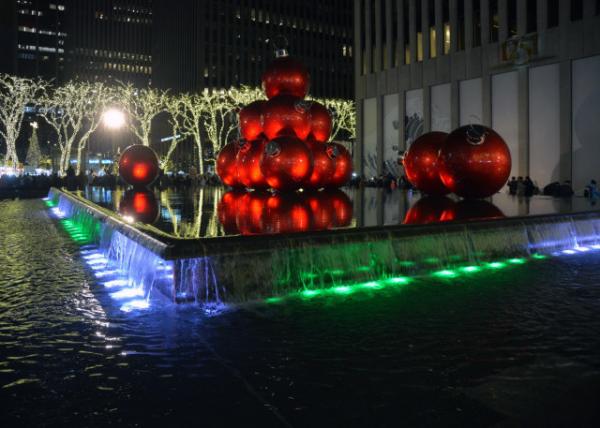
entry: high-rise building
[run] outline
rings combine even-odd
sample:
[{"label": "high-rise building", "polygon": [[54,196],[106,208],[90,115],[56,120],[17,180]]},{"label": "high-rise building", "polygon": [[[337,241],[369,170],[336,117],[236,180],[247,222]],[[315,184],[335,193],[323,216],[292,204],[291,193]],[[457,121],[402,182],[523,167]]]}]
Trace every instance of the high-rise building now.
[{"label": "high-rise building", "polygon": [[3,47],[1,67],[2,71],[15,74],[24,77],[39,77],[61,80],[64,70],[66,32],[65,27],[65,7],[62,1],[40,0],[5,0],[0,7],[2,40],[0,43]]},{"label": "high-rise building", "polygon": [[541,187],[556,181],[572,180],[575,191],[581,190],[591,178],[599,179],[600,135],[600,67],[600,2],[596,0],[354,0],[355,32],[355,87],[358,115],[358,144],[354,152],[356,167],[366,176],[376,176],[385,172],[402,173],[398,164],[399,155],[424,131],[450,131],[460,126],[477,123],[493,127],[507,142],[512,154],[512,176],[529,176]]},{"label": "high-rise building", "polygon": [[152,69],[152,0],[1,0],[0,5],[0,44],[3,54],[0,60],[0,71],[14,74],[24,77],[40,77],[60,83],[72,79],[95,80],[117,80],[134,83],[141,86],[150,84]]},{"label": "high-rise building", "polygon": [[68,23],[69,35],[67,43],[66,71],[70,78],[89,80],[117,80],[145,86],[150,84],[152,71],[151,43],[152,39],[152,0],[66,0],[68,11]]},{"label": "high-rise building", "polygon": [[153,83],[160,87],[180,91],[194,91],[206,88],[221,88],[239,84],[258,85],[262,73],[274,55],[275,45],[285,38],[290,54],[304,61],[311,74],[311,93],[317,96],[352,98],[353,62],[352,2],[348,0],[324,0],[313,2],[298,0],[275,1],[263,0],[179,0],[175,3],[170,0],[154,0]]}]

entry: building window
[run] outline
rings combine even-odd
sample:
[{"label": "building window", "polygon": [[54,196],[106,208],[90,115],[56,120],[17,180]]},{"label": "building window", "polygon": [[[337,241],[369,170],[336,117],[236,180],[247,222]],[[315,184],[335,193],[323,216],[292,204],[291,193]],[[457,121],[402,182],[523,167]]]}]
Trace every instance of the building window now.
[{"label": "building window", "polygon": [[428,12],[429,32],[430,48],[429,46],[430,52],[430,58],[437,58],[437,38],[435,26],[435,0],[428,0]]},{"label": "building window", "polygon": [[411,64],[410,39],[410,29],[409,8],[408,1],[403,1],[403,28],[405,48],[404,49],[405,54],[404,55],[404,64]]},{"label": "building window", "polygon": [[457,51],[465,50],[465,19],[464,0],[457,0],[457,27],[456,31],[457,39]]},{"label": "building window", "polygon": [[473,24],[473,31],[472,35],[473,47],[477,47],[481,46],[481,11],[480,0],[473,0],[472,4],[473,8],[472,20]]},{"label": "building window", "polygon": [[381,50],[380,54],[382,63],[381,68],[383,70],[388,69],[389,65],[388,51],[387,46],[390,41],[387,40],[387,32],[386,9],[385,2],[380,2],[379,5],[380,24],[381,44]]},{"label": "building window", "polygon": [[422,20],[422,7],[420,2],[416,2],[416,20],[417,42],[417,61],[419,62],[423,61],[423,43]]},{"label": "building window", "polygon": [[571,21],[577,21],[582,19],[583,13],[583,0],[571,0]]},{"label": "building window", "polygon": [[449,54],[450,50],[451,40],[451,30],[450,26],[449,7],[449,1],[445,1],[443,4],[443,8],[442,12],[444,33],[443,36],[443,47],[445,55]]},{"label": "building window", "polygon": [[508,30],[508,37],[516,36],[517,32],[517,14],[516,7],[517,9],[516,2],[518,0],[507,0],[507,8]]},{"label": "building window", "polygon": [[558,27],[559,23],[559,0],[548,0],[548,10],[547,8],[548,14],[547,18],[548,24],[548,28]]},{"label": "building window", "polygon": [[398,67],[400,64],[400,47],[398,43],[398,39],[399,35],[398,30],[398,2],[394,0],[391,4],[391,15],[392,25],[392,40],[389,42],[392,43],[392,56],[391,63],[394,67]]},{"label": "building window", "polygon": [[537,0],[527,0],[527,30],[526,28],[527,33],[531,33],[537,31]]},{"label": "building window", "polygon": [[493,42],[498,42],[499,19],[498,12],[498,0],[490,0],[489,7],[489,20],[490,38],[490,42],[495,43]]}]

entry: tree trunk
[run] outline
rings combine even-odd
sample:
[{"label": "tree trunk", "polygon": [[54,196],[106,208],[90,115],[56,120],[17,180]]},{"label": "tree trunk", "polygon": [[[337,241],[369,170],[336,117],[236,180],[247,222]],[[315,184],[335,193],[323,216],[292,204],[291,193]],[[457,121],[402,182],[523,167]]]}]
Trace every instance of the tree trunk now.
[{"label": "tree trunk", "polygon": [[84,148],[85,147],[80,144],[78,147],[77,152],[77,160],[76,175],[79,175],[81,171],[81,167],[82,153]]}]

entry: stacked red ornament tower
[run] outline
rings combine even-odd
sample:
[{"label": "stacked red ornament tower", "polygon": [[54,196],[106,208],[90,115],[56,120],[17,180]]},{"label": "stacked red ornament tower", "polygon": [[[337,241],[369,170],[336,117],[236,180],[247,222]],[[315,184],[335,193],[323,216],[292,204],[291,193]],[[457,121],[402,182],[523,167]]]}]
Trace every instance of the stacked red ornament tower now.
[{"label": "stacked red ornament tower", "polygon": [[310,77],[305,65],[288,55],[285,50],[280,50],[261,78],[267,100],[257,100],[246,106],[239,112],[240,141],[227,144],[218,155],[216,170],[223,183],[234,188],[273,189],[279,191],[293,191],[298,189],[339,187],[348,182],[352,173],[352,160],[348,151],[340,144],[328,142],[332,132],[332,119],[326,107],[317,102],[305,100],[310,84]]}]

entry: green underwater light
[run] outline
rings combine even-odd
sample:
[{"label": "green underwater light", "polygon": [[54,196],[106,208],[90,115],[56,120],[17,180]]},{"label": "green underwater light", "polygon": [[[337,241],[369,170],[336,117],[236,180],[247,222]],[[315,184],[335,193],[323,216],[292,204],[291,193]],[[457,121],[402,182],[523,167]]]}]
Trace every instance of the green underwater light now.
[{"label": "green underwater light", "polygon": [[486,267],[493,269],[501,269],[507,266],[506,265],[506,264],[502,262],[491,262],[486,265]]},{"label": "green underwater light", "polygon": [[440,278],[456,278],[458,275],[455,270],[445,269],[443,270],[437,271],[432,273],[432,276]]},{"label": "green underwater light", "polygon": [[[413,276],[384,276],[370,281],[354,283],[348,283],[327,288],[317,289],[305,289],[299,292],[290,293],[287,295],[269,298],[264,301],[270,303],[278,303],[289,297],[298,296],[308,299],[318,296],[343,296],[352,294],[356,292],[370,290],[379,290],[396,286],[409,284],[418,278],[432,277],[447,280],[470,276],[474,274],[483,272],[486,268],[492,271],[523,265],[532,260],[542,260],[549,257],[542,254],[532,254],[529,258],[525,257],[516,257],[499,261],[493,261],[476,265],[459,266]],[[340,269],[324,271],[329,275],[339,274],[340,275],[347,273]],[[397,259],[396,263],[411,266],[415,264],[414,262],[407,260],[398,261]],[[366,271],[368,266],[362,266],[357,269],[359,271]],[[310,274],[310,279],[315,279],[318,275]]]},{"label": "green underwater light", "polygon": [[353,291],[352,287],[344,285],[335,287],[332,289],[333,293],[343,295],[349,294],[353,292]]},{"label": "green underwater light", "polygon": [[474,273],[481,271],[481,267],[471,265],[473,266],[465,266],[458,269],[465,274]]}]

